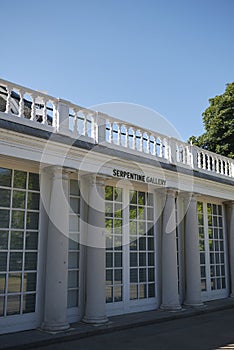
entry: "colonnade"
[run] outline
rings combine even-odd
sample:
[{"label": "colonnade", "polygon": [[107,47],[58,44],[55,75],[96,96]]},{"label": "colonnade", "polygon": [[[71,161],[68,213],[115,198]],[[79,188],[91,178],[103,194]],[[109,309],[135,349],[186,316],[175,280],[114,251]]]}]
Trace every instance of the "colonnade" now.
[{"label": "colonnade", "polygon": [[[49,172],[45,171],[46,176],[51,176],[51,189],[49,209],[49,218],[45,275],[44,315],[42,325],[43,330],[56,331],[67,329],[69,325],[67,321],[67,287],[69,219],[68,190],[70,169],[64,170],[60,167],[54,167]],[[105,207],[104,192],[105,180],[97,176],[91,175],[86,177],[89,193],[85,195],[88,205],[88,219],[86,235],[85,292],[85,304],[83,321],[94,324],[107,322],[105,299]],[[177,310],[181,309],[179,297],[178,283],[176,233],[176,214],[175,199],[178,192],[174,189],[164,189],[165,201],[161,217],[162,222],[161,229],[161,309],[168,310]],[[184,217],[185,271],[185,287],[184,304],[193,307],[202,307],[201,294],[201,288],[199,242],[197,211],[197,199],[194,193],[183,193],[182,197],[186,209]],[[234,227],[234,201],[231,205],[231,227]],[[234,231],[231,235],[231,243],[234,249]],[[234,266],[234,254],[231,258]],[[232,281],[234,281],[234,269],[232,275]]]}]

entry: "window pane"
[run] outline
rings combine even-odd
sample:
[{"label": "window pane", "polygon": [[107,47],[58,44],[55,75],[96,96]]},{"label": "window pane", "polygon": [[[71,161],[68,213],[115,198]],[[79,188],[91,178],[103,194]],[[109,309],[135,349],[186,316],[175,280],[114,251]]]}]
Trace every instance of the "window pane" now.
[{"label": "window pane", "polygon": [[138,204],[143,205],[145,205],[145,193],[143,192],[139,192],[138,197]]},{"label": "window pane", "polygon": [[8,296],[7,305],[7,315],[12,315],[21,313],[20,312],[20,295],[10,295]]},{"label": "window pane", "polygon": [[22,232],[16,231],[12,231],[11,233],[10,246],[11,250],[22,250],[23,248],[23,243],[24,233]]},{"label": "window pane", "polygon": [[139,298],[142,299],[147,297],[147,286],[146,284],[142,284],[138,287],[140,288],[140,293]]},{"label": "window pane", "polygon": [[149,282],[153,282],[155,279],[155,273],[154,268],[150,268],[152,269],[148,269],[148,280]]},{"label": "window pane", "polygon": [[146,266],[146,253],[140,253],[139,256],[139,265],[142,266]]},{"label": "window pane", "polygon": [[138,286],[136,285],[130,285],[130,298],[131,300],[139,298],[138,297]]},{"label": "window pane", "polygon": [[105,189],[105,200],[113,200],[113,187],[111,186],[106,186]]},{"label": "window pane", "polygon": [[137,266],[137,253],[132,253],[131,251],[130,256],[130,266]]},{"label": "window pane", "polygon": [[24,282],[24,289],[23,287],[24,292],[36,291],[36,282],[37,274],[35,273],[24,273],[24,279],[23,284]]},{"label": "window pane", "polygon": [[148,253],[148,266],[154,266],[154,253]]},{"label": "window pane", "polygon": [[106,267],[113,267],[113,253],[107,252],[106,255]]},{"label": "window pane", "polygon": [[6,189],[0,189],[0,206],[3,207],[8,207],[9,209],[10,205],[10,199],[11,191]]},{"label": "window pane", "polygon": [[4,304],[5,298],[0,296],[0,317],[3,316],[4,316]]},{"label": "window pane", "polygon": [[22,171],[15,170],[14,173],[14,180],[13,184],[14,188],[17,188],[26,189],[26,185],[27,173]]},{"label": "window pane", "polygon": [[155,285],[153,284],[149,284],[148,287],[148,297],[150,298],[151,297],[155,297]]},{"label": "window pane", "polygon": [[113,287],[108,287],[110,286],[106,287],[106,303],[111,303],[113,300]]},{"label": "window pane", "polygon": [[24,209],[25,207],[25,198],[26,192],[14,190],[13,192],[12,207],[15,208],[20,208]]},{"label": "window pane", "polygon": [[70,208],[71,212],[76,213],[74,214],[79,214],[80,212],[80,203],[79,198],[72,198],[71,196],[70,201]]},{"label": "window pane", "polygon": [[28,191],[28,195],[27,208],[30,209],[35,210],[39,210],[39,205],[40,195],[39,193],[29,192]]},{"label": "window pane", "polygon": [[137,191],[130,191],[130,203],[133,204],[137,204]]},{"label": "window pane", "polygon": [[67,307],[70,308],[79,306],[78,305],[78,290],[69,290],[68,293],[68,301],[67,301],[68,303]]},{"label": "window pane", "polygon": [[113,192],[114,198],[114,200],[118,202],[122,202],[122,189],[117,187],[115,188],[114,189],[114,194]]},{"label": "window pane", "polygon": [[14,274],[10,273],[8,277],[8,293],[17,293],[21,292],[21,284],[22,274],[20,273],[16,273]]},{"label": "window pane", "polygon": [[114,256],[115,263],[115,267],[121,267],[122,265],[122,253],[115,253]]},{"label": "window pane", "polygon": [[69,250],[79,250],[79,236],[76,234],[71,234],[70,232],[69,237]]},{"label": "window pane", "polygon": [[35,312],[35,308],[36,296],[35,294],[27,294],[23,296],[23,313],[28,313]]},{"label": "window pane", "polygon": [[39,186],[39,174],[29,173],[28,189],[30,190],[34,190],[39,191],[40,187]]},{"label": "window pane", "polygon": [[137,283],[138,281],[138,269],[131,269],[130,272],[130,283]]},{"label": "window pane", "polygon": [[114,278],[115,282],[122,283],[122,270],[120,269],[118,269],[114,271]]},{"label": "window pane", "polygon": [[26,250],[37,250],[38,244],[38,233],[36,232],[27,232],[26,235]]},{"label": "window pane", "polygon": [[122,286],[115,286],[114,289],[114,300],[115,302],[119,302],[122,301]]},{"label": "window pane", "polygon": [[11,252],[10,255],[10,261],[9,270],[12,271],[21,271],[22,269],[23,254],[18,252],[17,253],[15,252]]},{"label": "window pane", "polygon": [[75,179],[71,180],[70,181],[70,195],[72,195],[79,196],[80,194],[78,180],[73,180]]},{"label": "window pane", "polygon": [[27,229],[38,229],[39,214],[37,213],[31,212],[27,212]]},{"label": "window pane", "polygon": [[74,214],[71,214],[69,217],[69,231],[75,232],[79,231],[79,219],[78,215]]},{"label": "window pane", "polygon": [[11,182],[12,170],[4,168],[0,168],[0,186],[9,187],[11,187]]},{"label": "window pane", "polygon": [[139,281],[142,282],[146,282],[146,269],[144,269],[140,268],[139,271]]},{"label": "window pane", "polygon": [[9,210],[6,210],[0,209],[0,227],[3,228],[9,228],[9,216],[10,218],[9,212],[10,214]]},{"label": "window pane", "polygon": [[111,270],[106,270],[106,284],[108,285],[112,285],[113,283],[113,271]]},{"label": "window pane", "polygon": [[79,284],[79,272],[77,271],[68,271],[68,288],[77,288]]},{"label": "window pane", "polygon": [[25,270],[36,270],[37,268],[37,253],[25,253]]},{"label": "window pane", "polygon": [[25,212],[23,211],[16,210],[12,210],[12,214],[11,227],[13,228],[24,229],[24,216]]},{"label": "window pane", "polygon": [[8,231],[0,231],[0,250],[3,250],[8,248]]},{"label": "window pane", "polygon": [[3,272],[7,270],[7,253],[5,252],[0,252],[0,271],[4,271]]},{"label": "window pane", "polygon": [[141,237],[139,240],[139,250],[146,250],[146,238],[145,237]]},{"label": "window pane", "polygon": [[78,268],[79,266],[79,253],[75,252],[76,253],[72,252],[72,254],[70,251],[68,259],[68,268],[70,269],[74,268]]},{"label": "window pane", "polygon": [[5,293],[6,281],[6,274],[0,274],[0,294],[1,294]]}]

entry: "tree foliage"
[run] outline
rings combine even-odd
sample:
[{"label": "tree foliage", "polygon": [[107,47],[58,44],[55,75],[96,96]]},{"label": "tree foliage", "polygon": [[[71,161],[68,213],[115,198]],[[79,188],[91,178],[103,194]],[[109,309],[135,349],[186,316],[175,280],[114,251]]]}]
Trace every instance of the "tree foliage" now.
[{"label": "tree foliage", "polygon": [[206,109],[202,115],[205,129],[205,133],[197,137],[192,135],[189,140],[193,144],[213,152],[232,158],[234,158],[234,82],[226,85],[226,89],[224,93],[213,98],[209,99],[210,106]]}]

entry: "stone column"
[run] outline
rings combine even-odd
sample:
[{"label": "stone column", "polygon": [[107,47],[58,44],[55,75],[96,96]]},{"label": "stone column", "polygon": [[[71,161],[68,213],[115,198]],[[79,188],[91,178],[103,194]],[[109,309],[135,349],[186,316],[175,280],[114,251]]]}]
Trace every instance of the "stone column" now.
[{"label": "stone column", "polygon": [[199,234],[197,212],[197,202],[195,194],[188,194],[185,199],[185,208],[186,212],[185,217],[185,272],[186,278],[185,285],[186,283],[185,294],[185,300],[184,304],[190,306],[195,307],[199,307],[203,305],[201,298],[201,286],[200,263]]},{"label": "stone column", "polygon": [[42,329],[49,331],[58,331],[65,330],[69,328],[66,315],[67,309],[67,287],[68,265],[68,245],[69,223],[68,185],[69,177],[69,173],[62,170],[63,167],[55,166],[48,169],[52,172],[51,189],[51,193],[49,211],[49,221],[48,228],[47,249],[45,279],[45,291],[44,314],[44,320],[42,324]]},{"label": "stone column", "polygon": [[230,275],[231,279],[230,284],[230,289],[231,293],[230,296],[233,297],[234,297],[234,201],[232,201],[227,204],[228,211],[228,215],[225,216],[228,217],[228,223],[229,243],[229,248],[230,262],[229,267],[230,265]]},{"label": "stone column", "polygon": [[162,237],[162,302],[161,309],[168,310],[177,310],[181,309],[179,302],[178,285],[177,262],[176,234],[176,226],[175,203],[175,196],[176,192],[172,189],[168,189],[167,194],[165,205],[163,212]]},{"label": "stone column", "polygon": [[89,197],[88,220],[86,248],[87,259],[86,262],[86,297],[85,314],[83,321],[87,323],[91,323],[95,324],[100,323],[106,323],[108,320],[106,316],[105,289],[105,213],[104,190],[104,182],[101,178],[97,178],[95,175],[90,178]]}]

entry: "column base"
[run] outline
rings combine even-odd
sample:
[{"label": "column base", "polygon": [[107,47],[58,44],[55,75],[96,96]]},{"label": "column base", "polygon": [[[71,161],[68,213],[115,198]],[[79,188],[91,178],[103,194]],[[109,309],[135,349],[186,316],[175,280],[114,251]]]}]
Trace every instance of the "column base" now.
[{"label": "column base", "polygon": [[91,317],[85,316],[82,320],[82,322],[89,324],[104,324],[108,322],[109,321],[107,317],[106,316],[100,317]]},{"label": "column base", "polygon": [[62,323],[52,323],[46,322],[42,324],[41,328],[43,331],[52,332],[58,332],[68,330],[70,327],[69,323],[66,322]]},{"label": "column base", "polygon": [[181,305],[177,304],[173,305],[168,305],[162,304],[160,307],[161,310],[166,311],[177,311],[182,310],[182,309]]},{"label": "column base", "polygon": [[194,308],[202,308],[206,306],[203,302],[186,302],[186,300],[183,304],[184,306]]}]

